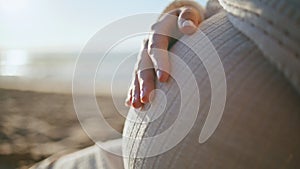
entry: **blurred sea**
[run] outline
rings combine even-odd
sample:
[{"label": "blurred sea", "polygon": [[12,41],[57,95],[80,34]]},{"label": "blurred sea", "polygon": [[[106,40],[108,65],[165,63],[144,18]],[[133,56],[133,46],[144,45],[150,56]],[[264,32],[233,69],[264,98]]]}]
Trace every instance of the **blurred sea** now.
[{"label": "blurred sea", "polygon": [[[76,66],[76,61],[79,53],[34,53],[21,50],[8,50],[0,53],[0,88],[8,89],[12,89],[56,93],[72,93],[72,83],[73,73],[76,67],[80,81],[83,85],[78,92],[83,94],[88,90],[88,86],[83,84],[89,81],[95,80],[95,92],[98,94],[111,94],[112,90],[115,94],[122,95],[126,94],[129,86],[137,53],[123,52],[111,52],[104,57],[104,53],[93,54],[89,54],[88,59],[82,58],[77,64],[81,65],[79,70]],[[98,68],[94,68],[95,63],[99,64]]]}]

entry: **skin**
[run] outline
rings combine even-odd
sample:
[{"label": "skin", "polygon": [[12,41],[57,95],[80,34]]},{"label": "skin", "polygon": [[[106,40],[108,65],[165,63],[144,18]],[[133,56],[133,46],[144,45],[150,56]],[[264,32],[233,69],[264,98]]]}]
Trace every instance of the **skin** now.
[{"label": "skin", "polygon": [[[170,74],[166,73],[170,71],[169,57],[166,51],[177,41],[169,36],[179,38],[184,35],[190,35],[196,32],[197,28],[202,21],[203,14],[193,6],[184,3],[184,1],[174,1],[164,10],[162,14],[159,18],[157,22],[151,27],[151,32],[148,38],[144,42],[142,46],[139,54],[132,81],[125,104],[128,106],[131,106],[135,108],[140,108],[151,100],[153,96],[151,92],[155,87],[155,81],[156,79],[162,82],[167,82]],[[162,49],[160,50],[154,50],[156,49]]]}]

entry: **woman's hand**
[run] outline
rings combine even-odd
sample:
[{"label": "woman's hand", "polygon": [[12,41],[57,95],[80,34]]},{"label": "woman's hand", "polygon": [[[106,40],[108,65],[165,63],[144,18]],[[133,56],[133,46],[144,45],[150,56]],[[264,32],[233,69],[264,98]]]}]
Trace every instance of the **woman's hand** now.
[{"label": "woman's hand", "polygon": [[161,82],[167,82],[169,75],[168,73],[170,69],[168,52],[167,52],[171,45],[175,43],[178,38],[185,34],[193,34],[197,29],[197,28],[203,19],[203,10],[201,11],[193,6],[186,5],[178,8],[173,9],[172,3],[166,10],[169,8],[173,10],[171,10],[166,12],[162,14],[157,23],[154,24],[151,29],[151,32],[148,39],[144,43],[139,54],[133,77],[132,83],[129,89],[128,95],[125,104],[128,106],[132,106],[135,108],[139,108],[143,106],[143,104],[148,103],[150,99],[150,95],[151,91],[155,88],[155,77]]}]

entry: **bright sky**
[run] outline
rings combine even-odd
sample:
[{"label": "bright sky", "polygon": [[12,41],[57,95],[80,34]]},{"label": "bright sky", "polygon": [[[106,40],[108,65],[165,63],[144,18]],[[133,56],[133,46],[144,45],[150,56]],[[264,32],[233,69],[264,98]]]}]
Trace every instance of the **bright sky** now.
[{"label": "bright sky", "polygon": [[[0,49],[44,49],[67,48],[81,48],[93,34],[112,21],[128,15],[149,12],[161,12],[166,5],[171,1],[169,0],[121,0],[117,1],[109,0],[106,1],[100,0],[21,0],[0,0]],[[201,4],[205,4],[205,0],[198,0]]]}]

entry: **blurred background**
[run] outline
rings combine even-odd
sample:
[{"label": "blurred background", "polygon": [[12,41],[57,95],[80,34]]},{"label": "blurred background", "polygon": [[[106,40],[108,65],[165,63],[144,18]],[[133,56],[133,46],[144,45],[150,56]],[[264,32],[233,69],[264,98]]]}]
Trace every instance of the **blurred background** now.
[{"label": "blurred background", "polygon": [[[27,168],[40,161],[50,156],[55,157],[92,145],[93,143],[80,127],[73,107],[72,96],[72,78],[77,56],[88,40],[98,31],[106,25],[123,17],[141,13],[161,12],[170,1],[152,0],[109,1],[95,0],[86,1],[78,0],[0,0],[0,169],[21,168]],[[124,119],[118,111],[126,112],[127,108],[123,106],[117,111],[112,101],[110,85],[110,80],[118,63],[117,61],[133,53],[137,53],[143,37],[135,37],[124,42],[110,53],[110,60],[104,63],[102,71],[103,76],[99,77],[96,90],[98,103],[107,121],[117,130],[121,132]],[[126,62],[126,66],[117,76],[120,82],[116,92],[118,101],[123,103],[125,98],[136,56],[132,55]],[[98,133],[103,141],[116,137],[116,136],[99,129]],[[92,126],[91,117],[87,116],[83,122]],[[205,0],[200,0],[201,4],[205,5]],[[85,72],[80,75],[85,78]],[[87,102],[86,109],[90,107]]]}]

